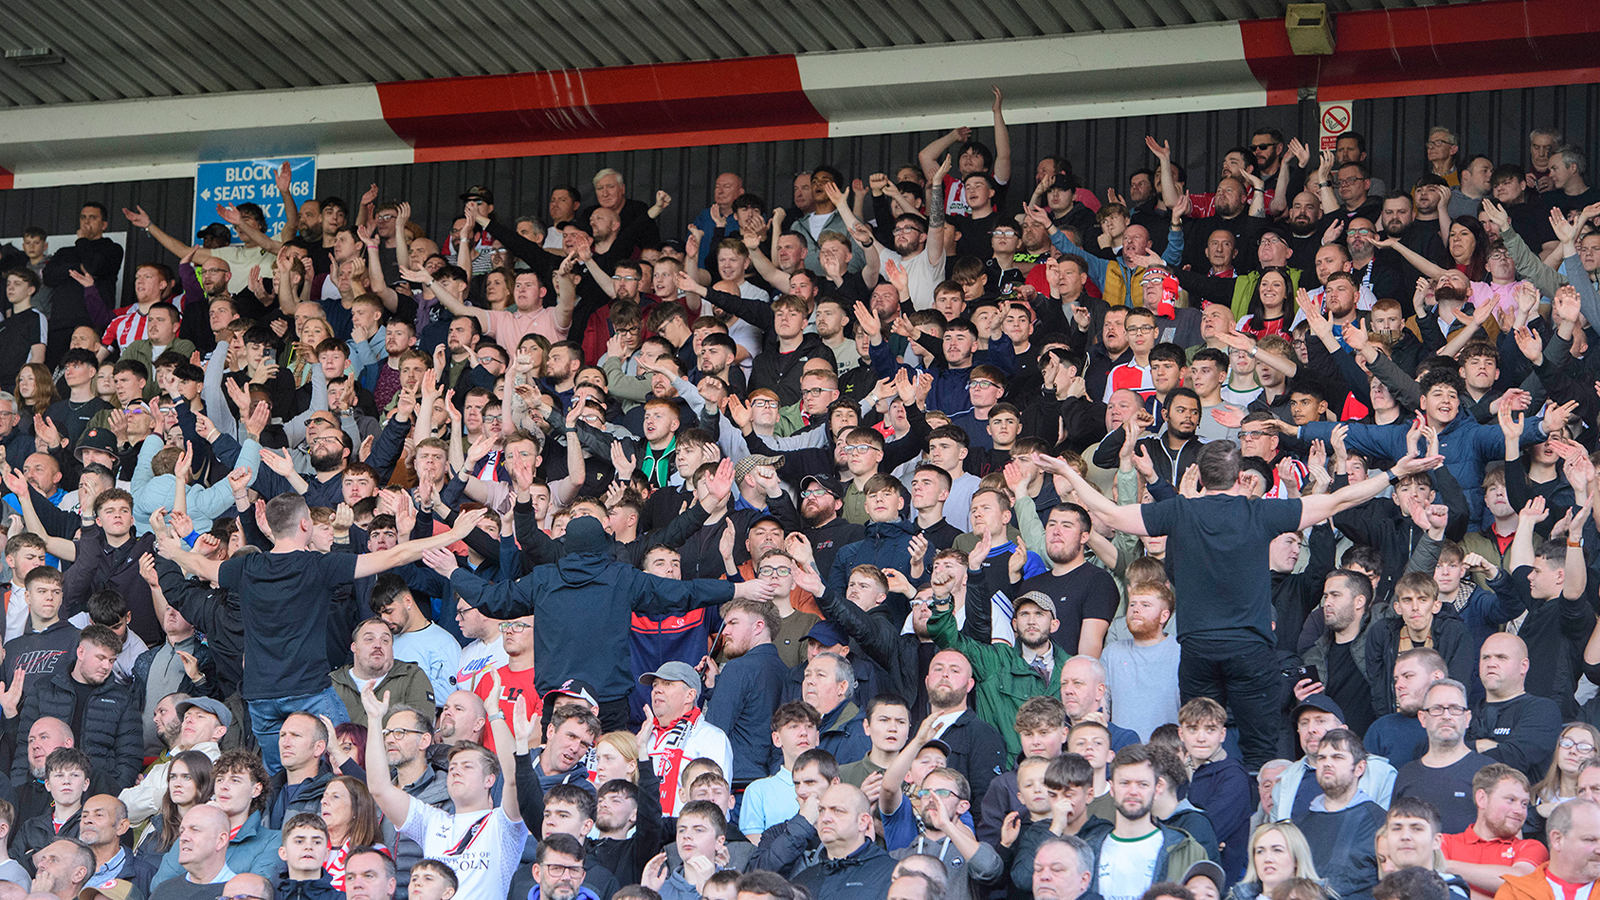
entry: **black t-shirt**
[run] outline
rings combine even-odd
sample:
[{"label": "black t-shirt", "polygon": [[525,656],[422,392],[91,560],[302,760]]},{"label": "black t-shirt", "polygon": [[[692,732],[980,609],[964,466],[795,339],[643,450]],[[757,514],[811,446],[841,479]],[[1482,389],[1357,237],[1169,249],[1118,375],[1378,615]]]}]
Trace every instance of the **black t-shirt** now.
[{"label": "black t-shirt", "polygon": [[65,399],[57,401],[47,408],[46,414],[62,434],[75,444],[96,414],[102,410],[111,408],[109,404],[98,397],[94,397],[80,403]]},{"label": "black t-shirt", "polygon": [[1452,765],[1441,768],[1427,768],[1419,758],[1400,768],[1396,776],[1392,797],[1396,800],[1408,796],[1415,797],[1428,801],[1439,811],[1443,833],[1458,834],[1475,824],[1476,816],[1472,780],[1479,770],[1496,761],[1486,755],[1469,751],[1467,755]]},{"label": "black t-shirt", "polygon": [[1346,725],[1357,734],[1364,734],[1375,720],[1371,702],[1371,686],[1356,664],[1352,651],[1358,641],[1342,644],[1330,641],[1327,658],[1328,672],[1324,673],[1325,692],[1337,703],[1343,712]]},{"label": "black t-shirt", "polygon": [[1143,523],[1150,534],[1168,536],[1167,572],[1175,585],[1181,614],[1179,640],[1259,640],[1272,645],[1272,585],[1267,546],[1278,535],[1298,529],[1301,512],[1300,500],[1254,500],[1234,495],[1211,495],[1192,499],[1178,497],[1142,506]]},{"label": "black t-shirt", "polygon": [[1555,208],[1567,213],[1580,210],[1587,206],[1600,201],[1600,187],[1591,186],[1583,192],[1577,195],[1568,195],[1563,191],[1554,189],[1541,194],[1540,198],[1546,208]]},{"label": "black t-shirt", "polygon": [[1086,562],[1064,575],[1058,576],[1048,571],[1023,581],[1009,593],[1019,596],[1030,591],[1040,591],[1054,600],[1059,627],[1050,635],[1055,644],[1068,654],[1078,654],[1082,621],[1086,619],[1099,619],[1108,623],[1116,615],[1120,597],[1114,577],[1098,566]]},{"label": "black t-shirt", "polygon": [[996,208],[988,216],[977,218],[961,215],[949,215],[946,220],[954,226],[957,236],[955,244],[955,257],[969,256],[982,259],[992,256],[993,250],[990,235],[991,231],[999,224],[1014,224],[1013,220],[1001,216]]},{"label": "black t-shirt", "polygon": [[15,312],[0,321],[0,388],[8,392],[14,390],[16,376],[21,367],[28,362],[29,354],[35,344],[48,344],[48,323],[46,317],[36,309],[27,309],[20,312]]},{"label": "black t-shirt", "polygon": [[220,566],[220,585],[243,599],[241,605],[248,661],[241,693],[245,699],[268,699],[315,694],[331,686],[326,646],[330,603],[335,590],[353,585],[356,554],[296,551],[287,553],[254,554],[232,558]]}]

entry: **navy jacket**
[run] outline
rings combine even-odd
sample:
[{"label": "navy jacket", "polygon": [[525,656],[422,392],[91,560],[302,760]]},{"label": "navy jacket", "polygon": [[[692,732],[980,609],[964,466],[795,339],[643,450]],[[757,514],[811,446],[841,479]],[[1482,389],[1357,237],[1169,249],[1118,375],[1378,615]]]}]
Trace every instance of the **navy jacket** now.
[{"label": "navy jacket", "polygon": [[781,754],[771,741],[771,714],[783,701],[788,672],[774,645],[769,642],[755,646],[747,653],[730,661],[722,668],[705,708],[705,718],[726,733],[732,748],[735,767],[730,780],[741,784],[769,776],[781,762]]},{"label": "navy jacket", "polygon": [[538,566],[515,582],[490,583],[460,568],[453,573],[450,583],[457,593],[491,618],[507,619],[536,614],[536,655],[541,661],[537,685],[541,693],[554,689],[565,679],[576,678],[591,683],[600,702],[626,699],[634,680],[630,664],[631,617],[635,612],[653,616],[681,615],[689,609],[725,603],[733,599],[733,584],[720,580],[679,581],[656,577],[613,559],[612,542],[597,520],[584,515],[570,522],[564,540],[564,555],[555,563]]}]

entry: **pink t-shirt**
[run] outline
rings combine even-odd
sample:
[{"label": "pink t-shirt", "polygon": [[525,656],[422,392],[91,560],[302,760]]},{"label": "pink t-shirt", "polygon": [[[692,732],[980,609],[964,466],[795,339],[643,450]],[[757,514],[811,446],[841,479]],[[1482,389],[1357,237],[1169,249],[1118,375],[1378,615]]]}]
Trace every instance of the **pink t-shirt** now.
[{"label": "pink t-shirt", "polygon": [[525,314],[513,309],[488,311],[488,322],[485,331],[502,347],[513,354],[520,340],[528,334],[538,334],[553,342],[565,341],[570,328],[556,324],[555,308],[542,308]]}]

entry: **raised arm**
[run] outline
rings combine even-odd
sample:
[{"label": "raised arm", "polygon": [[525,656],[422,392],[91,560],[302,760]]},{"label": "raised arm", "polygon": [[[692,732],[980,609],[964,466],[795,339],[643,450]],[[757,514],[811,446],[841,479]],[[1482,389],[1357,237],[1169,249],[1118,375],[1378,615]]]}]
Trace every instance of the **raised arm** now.
[{"label": "raised arm", "polygon": [[1003,94],[998,86],[993,86],[994,99],[992,104],[993,122],[995,133],[995,156],[991,174],[994,179],[1002,184],[1009,183],[1011,172],[1011,145],[1008,129],[1003,116]]},{"label": "raised arm", "polygon": [[[494,741],[504,780],[502,796],[502,811],[511,822],[522,821],[522,812],[517,797],[516,764],[517,740],[507,722],[502,706],[503,689],[498,669],[490,669],[491,687],[489,696],[485,703],[488,722]],[[518,719],[526,719],[525,696],[519,696],[515,701]]]},{"label": "raised arm", "polygon": [[1071,466],[1058,458],[1034,452],[1031,457],[1035,464],[1048,473],[1065,477],[1081,502],[1091,513],[1118,531],[1139,536],[1149,536],[1142,513],[1142,507],[1138,505],[1120,506],[1103,495]]},{"label": "raised arm", "polygon": [[1302,512],[1299,528],[1303,530],[1375,497],[1398,478],[1412,473],[1430,470],[1443,465],[1444,459],[1439,455],[1424,457],[1409,454],[1395,464],[1393,468],[1382,473],[1373,473],[1359,483],[1347,485],[1337,491],[1327,494],[1317,494],[1301,498]]},{"label": "raised arm", "polygon": [[483,518],[484,510],[480,509],[463,513],[449,531],[430,537],[403,542],[388,550],[361,554],[356,560],[354,577],[358,579],[377,574],[421,559],[424,552],[437,547],[444,547],[462,539]]},{"label": "raised arm", "polygon": [[140,206],[136,205],[131,209],[123,208],[122,213],[131,225],[144,231],[175,256],[182,257],[193,251],[195,264],[202,263],[212,255],[210,251],[203,248],[196,248],[173,237],[154,224],[149,215]]},{"label": "raised arm", "polygon": [[[956,128],[934,140],[919,151],[918,160],[924,174],[930,185],[937,180],[942,180],[942,176],[937,175],[939,167],[938,160],[956,143],[969,140],[972,132],[970,128],[965,126]],[[933,209],[930,205],[929,212],[931,217]]]},{"label": "raised arm", "polygon": [[[369,791],[385,817],[397,827],[404,824],[408,816],[411,797],[394,783],[387,765],[372,765],[367,768],[366,781]],[[387,760],[383,733],[392,695],[386,690],[381,699],[374,694],[373,685],[377,682],[364,682],[360,688],[360,700],[367,717],[367,759]]]},{"label": "raised arm", "polygon": [[1169,209],[1177,205],[1181,194],[1176,186],[1171,158],[1171,150],[1170,141],[1158,143],[1153,136],[1147,136],[1145,140],[1147,148],[1158,158],[1159,185],[1164,205]]}]

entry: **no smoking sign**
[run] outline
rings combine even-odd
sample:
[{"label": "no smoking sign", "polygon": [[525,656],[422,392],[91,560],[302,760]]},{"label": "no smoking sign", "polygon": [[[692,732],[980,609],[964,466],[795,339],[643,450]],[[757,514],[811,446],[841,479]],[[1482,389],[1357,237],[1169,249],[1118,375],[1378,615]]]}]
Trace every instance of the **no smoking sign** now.
[{"label": "no smoking sign", "polygon": [[1353,119],[1349,102],[1332,102],[1320,104],[1319,129],[1319,150],[1334,150],[1338,136],[1350,129]]}]

